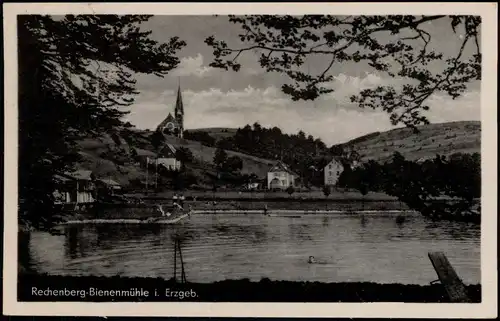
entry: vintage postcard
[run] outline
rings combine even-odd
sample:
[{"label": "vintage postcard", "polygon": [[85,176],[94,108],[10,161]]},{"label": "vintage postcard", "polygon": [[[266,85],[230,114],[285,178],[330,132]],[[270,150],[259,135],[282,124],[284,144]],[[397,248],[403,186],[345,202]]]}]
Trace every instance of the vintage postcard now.
[{"label": "vintage postcard", "polygon": [[493,3],[230,3],[107,3],[51,4],[19,3],[4,4],[5,118],[5,169],[3,307],[6,315],[320,317],[442,317],[469,318],[496,317],[497,308],[496,210],[497,162],[497,5]]}]

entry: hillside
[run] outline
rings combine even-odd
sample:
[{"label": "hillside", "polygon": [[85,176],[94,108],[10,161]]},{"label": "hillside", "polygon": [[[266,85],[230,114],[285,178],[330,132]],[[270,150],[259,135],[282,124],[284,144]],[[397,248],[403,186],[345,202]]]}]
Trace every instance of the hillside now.
[{"label": "hillside", "polygon": [[[108,177],[113,179],[124,185],[128,185],[133,180],[139,180],[144,181],[146,178],[146,171],[133,161],[133,150],[139,148],[153,153],[154,149],[150,142],[149,137],[153,132],[135,130],[121,129],[111,133],[87,138],[78,142],[80,153],[82,160],[78,165],[79,168],[92,170],[99,177]],[[201,143],[171,136],[166,136],[166,141],[176,147],[182,147],[187,148],[192,152],[195,159],[195,164],[187,166],[202,182],[207,180],[207,175],[214,172],[212,160],[215,154],[215,148],[204,146]],[[242,174],[255,174],[259,177],[264,178],[272,162],[267,160],[236,152],[228,151],[229,156],[237,156],[241,158],[243,163]]]},{"label": "hillside", "polygon": [[[386,161],[396,150],[411,160],[431,158],[438,154],[446,156],[457,152],[468,153],[479,152],[481,135],[480,122],[470,121],[424,125],[419,128],[421,132],[415,133],[409,128],[399,128],[384,132],[377,132],[362,136],[345,143],[336,146],[357,151],[363,161],[370,159],[378,161]],[[100,177],[109,177],[125,185],[129,184],[133,180],[146,180],[146,171],[133,161],[133,150],[137,148],[152,152],[154,149],[148,137],[154,132],[123,128],[117,130],[113,133],[87,138],[79,142],[82,160],[77,167],[92,170]],[[201,183],[209,181],[208,175],[215,173],[212,161],[215,154],[215,148],[204,145],[200,142],[171,136],[167,136],[166,141],[176,147],[188,148],[192,153],[196,161],[187,168],[196,175]],[[237,156],[241,158],[243,163],[242,174],[254,174],[263,179],[272,163],[272,160],[261,158],[238,152],[227,151],[229,156]],[[205,132],[217,140],[230,137],[235,133],[237,129],[225,128],[206,128],[189,131]]]},{"label": "hillside", "polygon": [[197,133],[204,132],[208,134],[212,137],[217,141],[218,141],[225,138],[231,137],[235,135],[237,131],[237,128],[198,128],[196,129],[189,129],[186,131],[193,133]]},{"label": "hillside", "polygon": [[400,152],[406,159],[413,160],[431,158],[438,154],[447,156],[456,153],[469,153],[480,152],[481,132],[481,125],[479,121],[462,121],[425,125],[419,127],[419,133],[414,133],[410,128],[400,128],[378,133],[378,132],[365,135],[342,144],[336,145],[346,149],[352,149],[359,153],[363,161],[370,159],[378,161],[385,161],[396,151]]}]

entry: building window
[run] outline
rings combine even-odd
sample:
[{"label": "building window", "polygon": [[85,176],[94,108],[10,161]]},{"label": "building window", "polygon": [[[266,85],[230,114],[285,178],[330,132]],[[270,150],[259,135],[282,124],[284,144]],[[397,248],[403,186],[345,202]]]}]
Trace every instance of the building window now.
[{"label": "building window", "polygon": [[330,163],[329,168],[330,169],[332,169],[332,165]]}]

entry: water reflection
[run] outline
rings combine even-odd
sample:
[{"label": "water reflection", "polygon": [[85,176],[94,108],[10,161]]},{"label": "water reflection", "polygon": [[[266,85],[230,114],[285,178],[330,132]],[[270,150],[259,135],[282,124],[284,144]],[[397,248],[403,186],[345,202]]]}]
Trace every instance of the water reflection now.
[{"label": "water reflection", "polygon": [[[262,278],[318,281],[327,282],[360,281],[414,283],[426,284],[435,279],[435,273],[427,257],[428,251],[444,251],[462,279],[469,283],[476,283],[480,281],[479,226],[466,223],[432,222],[420,216],[406,216],[403,224],[397,224],[395,215],[331,215],[327,216],[307,215],[300,218],[274,217],[259,215],[196,215],[179,225],[92,225],[66,227],[64,236],[53,236],[47,233],[35,232],[30,235],[36,241],[22,242],[29,245],[29,251],[20,249],[20,260],[30,262],[40,272],[75,275],[81,274],[170,277],[173,270],[174,239],[182,238],[183,254],[189,280],[195,282],[208,282],[228,279],[249,278],[257,281]],[[306,261],[310,255],[328,263],[312,267]]]},{"label": "water reflection", "polygon": [[366,215],[361,215],[360,220],[360,224],[362,228],[366,228],[367,222],[368,224],[368,219],[364,216]]},{"label": "water reflection", "polygon": [[328,226],[330,222],[328,216],[324,216],[322,220],[322,223],[324,227],[328,227]]},{"label": "water reflection", "polygon": [[78,228],[76,227],[70,227],[66,229],[65,248],[66,252],[66,256],[69,256],[70,259],[75,259],[78,257],[78,253],[79,249],[78,248],[79,244],[78,239],[79,241],[78,234]]}]

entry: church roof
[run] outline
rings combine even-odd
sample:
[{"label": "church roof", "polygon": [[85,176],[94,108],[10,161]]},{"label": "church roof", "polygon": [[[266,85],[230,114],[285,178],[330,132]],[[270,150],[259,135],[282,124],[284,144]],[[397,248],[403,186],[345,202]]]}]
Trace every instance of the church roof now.
[{"label": "church roof", "polygon": [[166,128],[169,123],[172,123],[173,125],[171,129],[176,128],[181,130],[182,132],[183,128],[183,119],[184,111],[181,91],[180,87],[180,83],[177,92],[177,96],[175,105],[174,114],[170,113],[168,115],[157,127],[157,130],[162,131]]},{"label": "church roof", "polygon": [[177,93],[177,96],[175,108],[175,114],[178,115],[183,115],[184,113],[182,97],[181,93],[180,84],[179,85]]},{"label": "church roof", "polygon": [[171,113],[169,113],[167,117],[158,125],[158,129],[160,129],[164,127],[169,123],[172,123],[176,125],[177,127],[177,120],[173,117]]},{"label": "church roof", "polygon": [[171,113],[169,113],[166,119],[166,121],[174,121],[175,120]]}]

